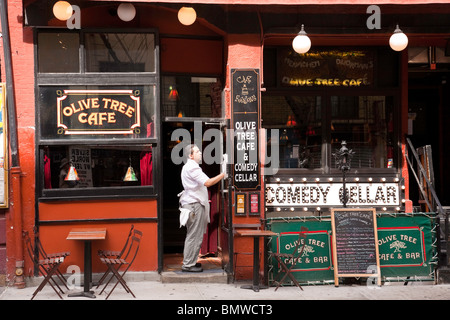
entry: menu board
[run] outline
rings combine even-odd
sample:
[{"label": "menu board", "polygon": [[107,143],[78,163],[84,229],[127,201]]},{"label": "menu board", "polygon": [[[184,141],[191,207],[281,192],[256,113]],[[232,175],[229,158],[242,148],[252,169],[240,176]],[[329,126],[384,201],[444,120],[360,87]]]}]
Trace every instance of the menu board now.
[{"label": "menu board", "polygon": [[232,177],[235,188],[239,190],[254,190],[260,187],[258,139],[259,123],[259,109],[260,93],[259,69],[231,69],[232,87],[231,94],[233,114],[234,146],[233,172]]},{"label": "menu board", "polygon": [[381,277],[379,260],[378,245],[375,209],[332,209],[331,214],[331,218],[333,238],[333,258],[335,281],[335,286],[338,286],[338,277],[378,277],[378,285],[381,285]]}]

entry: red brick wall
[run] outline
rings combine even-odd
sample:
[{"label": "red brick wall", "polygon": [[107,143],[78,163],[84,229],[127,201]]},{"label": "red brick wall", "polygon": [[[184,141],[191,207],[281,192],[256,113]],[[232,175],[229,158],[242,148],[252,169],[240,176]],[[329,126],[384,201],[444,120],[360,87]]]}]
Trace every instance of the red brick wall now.
[{"label": "red brick wall", "polygon": [[[18,152],[20,161],[21,175],[21,190],[16,190],[21,199],[22,207],[22,213],[24,229],[31,229],[34,224],[34,191],[35,179],[34,156],[35,151],[34,144],[35,139],[34,78],[33,36],[32,28],[23,27],[23,21],[22,0],[9,0],[8,3],[8,13],[12,63],[17,125],[17,131],[19,150]],[[6,233],[4,237],[8,245],[6,249],[8,260],[6,267],[7,274],[13,274],[15,266],[15,262],[14,249],[16,246],[14,235],[16,231],[21,233],[21,230],[11,229],[14,211],[13,195],[10,189],[10,210],[4,210],[5,218],[5,228],[0,229]],[[4,53],[2,44],[1,54],[2,82],[6,82],[4,62]],[[13,97],[7,97],[8,100]]]}]

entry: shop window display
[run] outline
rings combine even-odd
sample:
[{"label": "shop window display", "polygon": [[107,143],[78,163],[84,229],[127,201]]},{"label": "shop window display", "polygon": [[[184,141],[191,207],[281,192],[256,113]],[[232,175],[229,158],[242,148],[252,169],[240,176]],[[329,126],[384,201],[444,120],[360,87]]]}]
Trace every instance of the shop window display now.
[{"label": "shop window display", "polygon": [[278,143],[280,159],[280,168],[291,168],[318,169],[326,167],[337,168],[335,159],[332,157],[332,153],[339,149],[344,139],[349,147],[355,152],[352,161],[352,168],[391,168],[395,166],[395,161],[393,141],[395,141],[393,123],[394,112],[393,97],[389,96],[312,96],[290,95],[268,95],[262,97],[262,111],[263,127],[270,130],[278,130],[279,136],[279,141],[271,141],[272,134],[267,134],[268,140],[268,146]]},{"label": "shop window display", "polygon": [[37,92],[36,124],[39,155],[40,196],[44,198],[75,197],[107,197],[150,196],[155,194],[154,182],[155,154],[158,150],[158,131],[157,106],[159,87],[157,34],[153,32],[110,32],[88,30],[66,31],[44,29],[37,32],[37,49],[38,73],[36,78]]}]

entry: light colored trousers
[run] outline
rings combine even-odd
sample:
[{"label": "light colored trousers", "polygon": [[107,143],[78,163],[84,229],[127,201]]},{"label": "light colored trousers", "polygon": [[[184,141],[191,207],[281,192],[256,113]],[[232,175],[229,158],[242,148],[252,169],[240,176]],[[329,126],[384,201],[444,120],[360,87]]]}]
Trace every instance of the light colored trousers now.
[{"label": "light colored trousers", "polygon": [[207,227],[207,219],[205,209],[200,203],[193,203],[184,205],[183,204],[183,208],[189,209],[191,212],[188,220],[186,224],[187,232],[184,245],[183,258],[183,266],[188,267],[192,267],[196,264],[203,240],[203,237]]}]

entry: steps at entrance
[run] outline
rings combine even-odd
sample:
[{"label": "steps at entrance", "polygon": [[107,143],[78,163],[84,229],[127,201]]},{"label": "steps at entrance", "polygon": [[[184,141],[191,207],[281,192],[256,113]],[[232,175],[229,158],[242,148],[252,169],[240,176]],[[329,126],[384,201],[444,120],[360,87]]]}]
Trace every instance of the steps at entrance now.
[{"label": "steps at entrance", "polygon": [[212,256],[213,257],[199,257],[198,262],[202,263],[203,272],[198,273],[190,272],[182,272],[181,268],[183,257],[181,253],[176,253],[172,254],[164,254],[164,265],[163,272],[161,272],[160,278],[162,283],[187,283],[191,282],[202,283],[228,283],[228,277],[226,272],[222,268],[222,262],[220,258]]},{"label": "steps at entrance", "polygon": [[224,283],[228,283],[228,277],[225,271],[221,269],[207,269],[202,272],[197,273],[177,271],[163,271],[161,274],[161,282],[164,283]]}]

